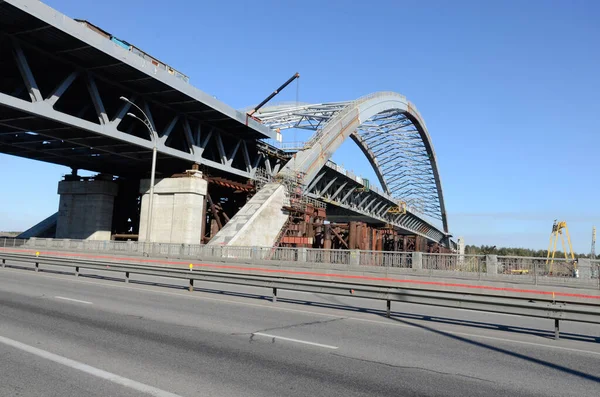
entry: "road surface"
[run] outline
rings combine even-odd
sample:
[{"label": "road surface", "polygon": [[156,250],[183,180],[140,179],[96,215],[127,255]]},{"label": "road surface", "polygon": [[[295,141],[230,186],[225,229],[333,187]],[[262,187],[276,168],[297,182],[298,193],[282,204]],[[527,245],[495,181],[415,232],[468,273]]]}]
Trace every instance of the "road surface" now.
[{"label": "road surface", "polygon": [[384,304],[380,302],[282,291],[276,304],[266,299],[267,290],[211,284],[196,285],[202,290],[191,293],[183,289],[184,283],[175,280],[138,278],[142,283],[127,284],[91,276],[76,278],[70,275],[7,268],[0,271],[0,396],[338,396],[597,396],[600,389],[600,326],[564,322],[561,341],[551,339],[552,321],[394,303],[392,319],[383,317]]}]

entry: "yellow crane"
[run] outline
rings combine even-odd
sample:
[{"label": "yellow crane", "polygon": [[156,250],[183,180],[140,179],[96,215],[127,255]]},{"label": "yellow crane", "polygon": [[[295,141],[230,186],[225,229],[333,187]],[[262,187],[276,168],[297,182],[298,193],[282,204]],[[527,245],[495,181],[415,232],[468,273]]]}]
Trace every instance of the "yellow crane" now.
[{"label": "yellow crane", "polygon": [[[560,235],[563,250],[566,263],[572,263],[576,269],[576,263],[572,247],[569,230],[565,221],[558,222],[555,219],[552,229],[547,255],[546,266],[550,265],[549,272],[552,273],[556,250],[556,246]],[[567,237],[568,245],[568,252],[565,248],[565,242],[563,234],[563,229]],[[569,260],[569,255],[571,259]]]}]

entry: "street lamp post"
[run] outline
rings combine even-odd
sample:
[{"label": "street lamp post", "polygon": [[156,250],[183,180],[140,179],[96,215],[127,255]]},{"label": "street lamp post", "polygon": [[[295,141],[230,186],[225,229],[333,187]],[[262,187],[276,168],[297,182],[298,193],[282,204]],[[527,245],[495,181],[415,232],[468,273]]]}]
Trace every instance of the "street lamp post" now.
[{"label": "street lamp post", "polygon": [[148,128],[153,145],[151,172],[149,200],[148,217],[146,232],[146,242],[150,243],[152,222],[155,175],[157,152],[157,148],[158,136],[145,112],[137,105],[124,96],[120,96],[120,100],[127,102],[135,107],[144,115],[144,120],[132,113],[127,113],[127,116],[132,117],[140,121]]}]

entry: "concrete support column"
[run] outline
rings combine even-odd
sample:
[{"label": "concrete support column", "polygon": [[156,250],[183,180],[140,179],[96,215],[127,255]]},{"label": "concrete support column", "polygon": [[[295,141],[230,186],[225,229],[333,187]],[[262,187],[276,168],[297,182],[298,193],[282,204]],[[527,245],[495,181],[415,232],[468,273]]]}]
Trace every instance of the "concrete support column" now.
[{"label": "concrete support column", "polygon": [[[188,174],[191,176],[176,178],[165,178],[156,181],[154,189],[154,199],[152,213],[152,221],[150,237],[151,242],[190,244],[201,244],[205,222],[203,218],[205,202],[205,197],[207,193],[207,181],[203,179],[200,172]],[[148,226],[149,192],[150,183],[149,179],[143,179],[140,184],[140,191],[142,195],[139,235],[139,241],[146,241],[146,231]]]},{"label": "concrete support column", "polygon": [[103,178],[99,177],[93,180],[86,179],[82,180],[67,180],[59,182],[58,191],[60,197],[56,231],[56,238],[100,240],[111,240],[111,235],[114,200],[118,192],[118,185],[112,181],[112,177]]},{"label": "concrete support column", "polygon": [[422,253],[420,252],[413,252],[412,255],[412,269],[416,269],[420,270],[423,269],[422,262]]},{"label": "concrete support column", "polygon": [[498,274],[498,262],[497,255],[486,255],[486,263],[487,273],[488,275],[492,275],[494,276]]}]

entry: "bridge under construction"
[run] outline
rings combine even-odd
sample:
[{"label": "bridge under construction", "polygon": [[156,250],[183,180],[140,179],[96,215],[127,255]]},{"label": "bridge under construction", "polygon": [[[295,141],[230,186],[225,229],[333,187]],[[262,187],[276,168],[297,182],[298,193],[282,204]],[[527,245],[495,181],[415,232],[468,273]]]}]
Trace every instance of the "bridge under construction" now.
[{"label": "bridge under construction", "polygon": [[[168,243],[253,246],[277,246],[399,251],[445,252],[456,247],[450,236],[439,170],[432,141],[424,121],[414,105],[399,93],[377,92],[355,100],[330,103],[269,106],[252,113],[239,112],[191,85],[187,76],[144,51],[85,20],[74,20],[38,1],[28,0],[0,0],[0,153],[71,167],[72,172],[58,182],[59,210],[21,236],[103,240],[122,239]],[[356,143],[372,167],[381,188],[331,162],[331,157],[347,138]],[[312,137],[301,144],[281,142],[282,130],[299,129],[311,131]],[[98,172],[94,177],[81,177],[78,170]]]}]

